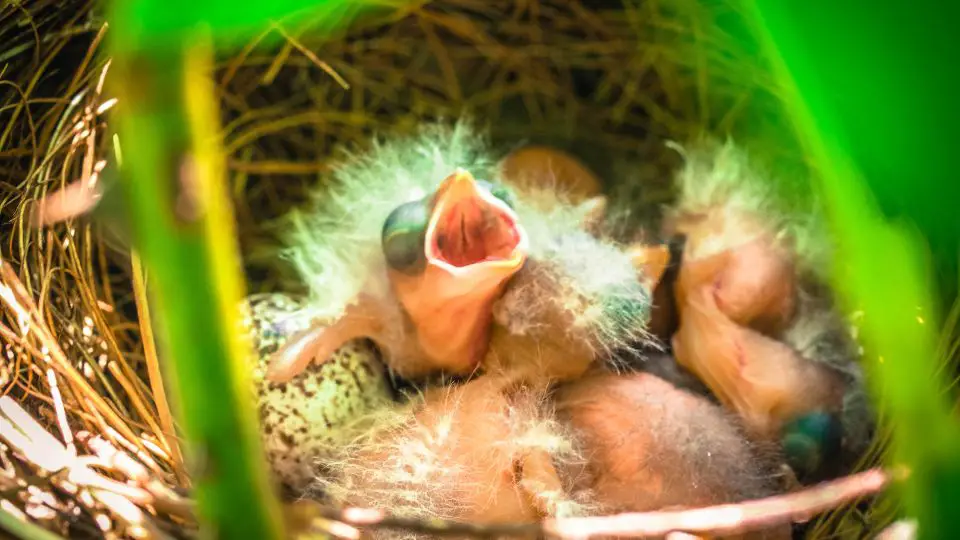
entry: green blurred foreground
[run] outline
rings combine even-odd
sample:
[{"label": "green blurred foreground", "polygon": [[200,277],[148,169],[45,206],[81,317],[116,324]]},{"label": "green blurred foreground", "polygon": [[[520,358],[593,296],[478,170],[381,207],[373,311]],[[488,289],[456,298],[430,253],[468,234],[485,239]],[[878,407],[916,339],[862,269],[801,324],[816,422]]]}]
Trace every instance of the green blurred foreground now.
[{"label": "green blurred foreground", "polygon": [[[911,226],[890,224],[881,213],[873,194],[886,195],[887,203],[923,224],[934,248],[947,258],[946,268],[956,268],[956,253],[960,253],[960,184],[953,169],[939,160],[956,153],[956,138],[946,116],[956,109],[955,103],[933,99],[938,91],[942,97],[959,82],[955,76],[947,81],[942,70],[954,65],[956,56],[941,42],[951,30],[941,21],[958,20],[939,10],[924,11],[921,5],[900,6],[894,3],[826,4],[761,0],[756,3],[757,27],[774,59],[777,74],[788,91],[793,120],[809,158],[819,170],[822,191],[839,245],[835,284],[849,307],[864,312],[862,326],[874,399],[881,403],[894,429],[892,463],[906,465],[912,474],[902,490],[907,512],[918,520],[922,538],[956,538],[960,533],[955,514],[960,507],[960,425],[950,410],[954,405],[946,392],[948,374],[938,371],[945,359],[938,357],[937,336],[943,304],[932,284],[936,282],[925,240]],[[863,171],[868,171],[873,193],[868,188]]]},{"label": "green blurred foreground", "polygon": [[250,375],[245,367],[247,351],[237,335],[237,306],[244,295],[234,222],[225,182],[219,138],[218,111],[212,80],[213,40],[250,38],[252,32],[261,33],[269,22],[309,7],[335,27],[347,6],[354,12],[358,3],[279,0],[241,4],[221,1],[187,2],[180,0],[130,0],[114,2],[110,32],[118,108],[118,125],[125,158],[121,175],[128,203],[136,247],[144,261],[168,381],[174,396],[187,445],[203,537],[272,539],[283,537],[281,511],[270,485],[259,442],[253,405],[249,397]]}]

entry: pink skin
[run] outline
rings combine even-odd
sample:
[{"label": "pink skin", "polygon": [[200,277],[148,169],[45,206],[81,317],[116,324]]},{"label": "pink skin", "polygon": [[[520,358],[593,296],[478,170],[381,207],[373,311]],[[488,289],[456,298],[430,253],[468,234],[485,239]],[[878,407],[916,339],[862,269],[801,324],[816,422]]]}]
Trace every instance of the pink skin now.
[{"label": "pink skin", "polygon": [[441,184],[434,209],[427,229],[425,251],[427,262],[425,271],[414,278],[391,272],[391,282],[400,301],[416,327],[418,341],[424,352],[439,368],[452,373],[468,373],[476,368],[486,351],[492,317],[492,305],[500,295],[507,282],[520,268],[526,260],[527,240],[525,232],[517,224],[517,216],[507,205],[484,190],[479,189],[471,175],[466,171],[458,170]]},{"label": "pink skin", "polygon": [[803,357],[785,344],[766,334],[762,330],[782,328],[792,320],[795,308],[796,285],[792,267],[782,254],[775,250],[772,242],[763,238],[708,257],[686,260],[675,287],[681,324],[672,339],[677,361],[700,377],[721,401],[737,412],[755,436],[775,437],[786,420],[812,410],[822,409],[836,411],[842,406],[844,387],[838,373]]},{"label": "pink skin", "polygon": [[407,315],[405,336],[385,331],[384,308],[374,300],[364,296],[338,320],[327,326],[313,328],[291,339],[276,355],[267,376],[275,382],[290,380],[314,361],[322,363],[347,341],[362,337],[371,338],[380,345],[392,370],[405,377],[414,377],[437,371],[455,374],[467,374],[475,370],[487,351],[492,317],[492,306],[509,280],[525,263],[527,251],[527,238],[515,214],[505,203],[478,187],[473,177],[466,171],[459,169],[443,181],[437,189],[435,203],[427,229],[424,250],[426,265],[422,273],[412,276],[388,270],[388,276],[395,294]]}]

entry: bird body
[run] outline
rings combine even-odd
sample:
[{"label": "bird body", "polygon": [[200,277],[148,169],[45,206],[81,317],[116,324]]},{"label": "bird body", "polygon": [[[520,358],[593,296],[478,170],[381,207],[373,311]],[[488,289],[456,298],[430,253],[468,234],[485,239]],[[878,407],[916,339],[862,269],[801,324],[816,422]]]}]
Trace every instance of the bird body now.
[{"label": "bird body", "polygon": [[[780,487],[775,448],[748,442],[735,417],[697,394],[680,389],[650,373],[616,374],[606,373],[592,375],[559,387],[555,396],[557,415],[577,441],[579,452],[588,459],[585,471],[576,478],[573,489],[588,490],[599,512],[607,514],[651,511],[669,508],[690,508],[730,503],[764,497],[777,493]],[[790,526],[774,526],[746,536],[752,538],[790,538]]]},{"label": "bird body", "polygon": [[[829,342],[836,334],[830,307],[806,285],[813,252],[800,250],[811,239],[758,211],[765,199],[739,180],[746,168],[726,175],[703,164],[732,159],[726,146],[695,158],[679,174],[679,199],[668,216],[672,231],[688,237],[674,291],[680,326],[672,340],[676,361],[702,380],[719,402],[679,388],[650,373],[631,373],[623,357],[637,356],[637,345],[657,347],[649,332],[652,292],[669,261],[664,246],[622,245],[602,236],[594,226],[604,207],[583,171],[541,149],[498,160],[467,124],[447,128],[428,126],[416,137],[377,143],[369,154],[351,156],[336,174],[340,186],[323,196],[313,213],[301,214],[287,252],[311,292],[295,333],[270,359],[266,379],[276,386],[311,371],[335,378],[352,363],[336,360],[343,345],[363,336],[374,340],[386,367],[370,388],[389,388],[387,372],[414,379],[435,371],[471,377],[464,383],[427,388],[405,403],[376,398],[377,407],[350,408],[353,420],[334,427],[339,443],[311,457],[316,489],[339,504],[382,506],[402,514],[484,521],[527,521],[542,517],[731,502],[777,491],[776,466],[781,446],[812,464],[833,434],[832,414],[845,414],[855,391],[849,354]],[[564,163],[578,189],[557,190],[555,164]],[[366,198],[374,199],[368,216],[353,215]],[[702,192],[693,188],[696,175],[703,175]],[[379,362],[370,349],[365,366]],[[526,173],[526,182],[511,182],[511,178]]]},{"label": "bird body", "polygon": [[[813,420],[831,416],[843,425],[845,446],[850,454],[859,454],[868,443],[873,419],[866,405],[856,344],[834,304],[825,280],[831,260],[830,243],[814,203],[791,209],[773,187],[772,180],[734,144],[703,141],[681,151],[687,161],[677,176],[678,200],[666,215],[671,233],[685,236],[683,260],[674,289],[680,324],[671,341],[677,361],[697,375],[722,402],[738,413],[753,436],[771,440],[783,437],[791,441],[787,448],[799,448],[796,436],[813,437],[816,445],[827,445],[835,437],[832,423]],[[804,425],[804,433],[792,432]]]},{"label": "bird body", "polygon": [[[466,123],[447,130],[430,125],[417,137],[375,145],[370,155],[350,161],[336,173],[348,189],[328,196],[334,201],[317,206],[318,215],[302,214],[297,221],[314,225],[312,234],[297,228],[287,253],[310,287],[327,286],[352,263],[363,281],[352,275],[345,277],[353,296],[338,296],[340,311],[320,307],[313,311],[329,315],[294,338],[276,354],[269,376],[276,381],[287,380],[311,362],[326,359],[344,342],[359,337],[371,337],[384,350],[386,362],[393,372],[405,377],[418,377],[437,370],[458,376],[475,372],[488,357],[502,367],[505,354],[486,355],[492,336],[505,334],[490,328],[497,310],[501,325],[509,326],[512,334],[521,335],[534,325],[563,323],[563,333],[572,328],[588,338],[589,351],[623,345],[643,337],[649,302],[649,289],[639,282],[632,255],[615,245],[590,235],[585,227],[595,207],[589,200],[574,205],[562,192],[541,186],[516,184],[498,174],[498,162]],[[372,212],[387,225],[350,232],[351,237],[362,234],[356,259],[348,259],[346,253],[317,240],[317,236],[331,241],[345,238],[344,227],[356,227],[355,218],[348,218],[348,201],[367,192],[402,189],[385,185],[381,178],[393,175],[407,183],[416,175],[434,178],[434,184],[418,184],[423,189],[412,199],[388,197],[395,206]],[[531,312],[549,305],[558,315],[551,321],[539,316]],[[330,292],[317,291],[310,298],[333,301]],[[369,234],[379,240],[379,252],[373,249]],[[355,184],[350,184],[351,173],[359,177]],[[550,177],[551,173],[540,171],[539,178]],[[481,173],[490,178],[480,186]],[[469,161],[476,169],[461,167]],[[600,273],[595,264],[605,265]]]},{"label": "bird body", "polygon": [[[382,417],[379,426],[322,463],[330,473],[319,480],[318,488],[338,505],[385,508],[404,517],[455,519],[477,523],[524,523],[548,517],[572,517],[736,502],[775,493],[779,487],[775,464],[741,434],[734,418],[700,396],[680,390],[650,374],[617,375],[596,374],[563,383],[556,389],[518,383],[516,379],[487,374],[460,385],[432,389],[409,406]],[[789,538],[790,526],[774,526],[746,538]],[[394,538],[391,532],[376,531],[377,538]]]},{"label": "bird body", "polygon": [[319,488],[335,502],[345,505],[384,507],[398,514],[413,517],[454,519],[488,523],[530,522],[543,516],[577,512],[575,501],[564,497],[555,464],[579,462],[560,426],[550,417],[542,390],[518,385],[507,377],[483,376],[460,385],[432,388],[406,407],[381,419],[381,424],[355,443],[345,447],[341,455],[325,464],[333,473],[320,479]]}]

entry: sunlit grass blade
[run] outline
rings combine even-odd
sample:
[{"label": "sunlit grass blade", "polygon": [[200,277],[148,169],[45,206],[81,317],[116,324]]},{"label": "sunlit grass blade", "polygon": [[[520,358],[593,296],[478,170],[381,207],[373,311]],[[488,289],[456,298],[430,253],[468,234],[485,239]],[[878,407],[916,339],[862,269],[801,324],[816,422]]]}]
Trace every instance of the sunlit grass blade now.
[{"label": "sunlit grass blade", "polygon": [[191,41],[199,45],[149,54],[114,42],[119,126],[125,155],[121,176],[127,195],[136,243],[150,278],[150,300],[165,369],[186,437],[198,509],[206,537],[277,539],[282,535],[281,514],[268,478],[257,434],[245,348],[238,338],[235,307],[243,295],[237,240],[218,147],[216,104],[211,77],[212,48],[199,34]]},{"label": "sunlit grass blade", "polygon": [[0,531],[6,530],[17,538],[24,540],[61,540],[61,537],[42,528],[28,521],[24,518],[18,517],[4,508],[0,508]]},{"label": "sunlit grass blade", "polygon": [[783,85],[794,126],[821,182],[818,186],[828,209],[841,258],[834,269],[835,285],[849,308],[865,313],[861,325],[866,348],[867,367],[876,401],[882,401],[894,430],[891,460],[912,470],[902,492],[908,513],[918,518],[920,535],[925,538],[953,538],[958,530],[953,514],[960,505],[960,426],[950,412],[951,406],[944,391],[949,383],[938,371],[936,306],[931,285],[933,275],[918,232],[904,225],[894,225],[884,220],[864,182],[861,164],[853,163],[850,142],[852,136],[828,104],[827,89],[818,85],[818,59],[807,54],[796,33],[796,22],[787,15],[783,5],[775,1],[757,2],[756,31],[765,40],[766,50]]}]

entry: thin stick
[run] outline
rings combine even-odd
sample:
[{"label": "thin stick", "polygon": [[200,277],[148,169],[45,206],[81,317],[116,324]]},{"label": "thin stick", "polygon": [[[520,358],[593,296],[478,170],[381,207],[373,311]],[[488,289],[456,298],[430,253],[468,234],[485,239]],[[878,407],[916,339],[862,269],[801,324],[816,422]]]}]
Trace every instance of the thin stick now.
[{"label": "thin stick", "polygon": [[150,385],[160,422],[165,449],[171,457],[175,466],[174,471],[181,484],[186,485],[187,478],[183,465],[183,459],[176,433],[173,417],[170,411],[158,358],[147,297],[147,293],[143,270],[139,255],[135,250],[130,253],[133,277],[134,297],[138,315],[138,320]]},{"label": "thin stick", "polygon": [[691,510],[624,514],[608,517],[556,519],[547,521],[543,527],[547,534],[561,538],[583,538],[612,535],[620,537],[662,536],[675,531],[716,535],[740,533],[808,519],[813,515],[842,505],[867,495],[879,492],[890,482],[892,475],[880,469],[873,469],[792,493],[758,500]]},{"label": "thin stick", "polygon": [[482,524],[462,522],[450,520],[428,520],[393,516],[375,509],[349,508],[342,510],[321,507],[318,511],[322,517],[357,527],[365,527],[377,529],[398,529],[413,532],[441,536],[500,537],[535,537],[543,531],[542,527],[536,523],[512,524]]},{"label": "thin stick", "polygon": [[742,533],[805,520],[818,513],[841,506],[859,498],[878,493],[893,480],[902,480],[906,474],[895,474],[878,469],[873,469],[792,493],[750,501],[689,510],[630,513],[599,517],[548,519],[541,523],[509,524],[478,524],[444,520],[428,520],[393,516],[376,509],[348,508],[341,510],[326,508],[317,508],[320,516],[356,527],[378,529],[397,529],[440,536],[507,537],[527,537],[546,536],[563,539],[577,539],[614,536],[624,538],[661,537],[674,533],[684,533],[688,535],[721,535]]},{"label": "thin stick", "polygon": [[76,448],[74,444],[74,437],[67,420],[66,413],[57,381],[54,369],[52,367],[47,369],[47,375],[51,396],[54,402],[57,419],[62,436],[67,449],[72,455],[76,455]]}]

